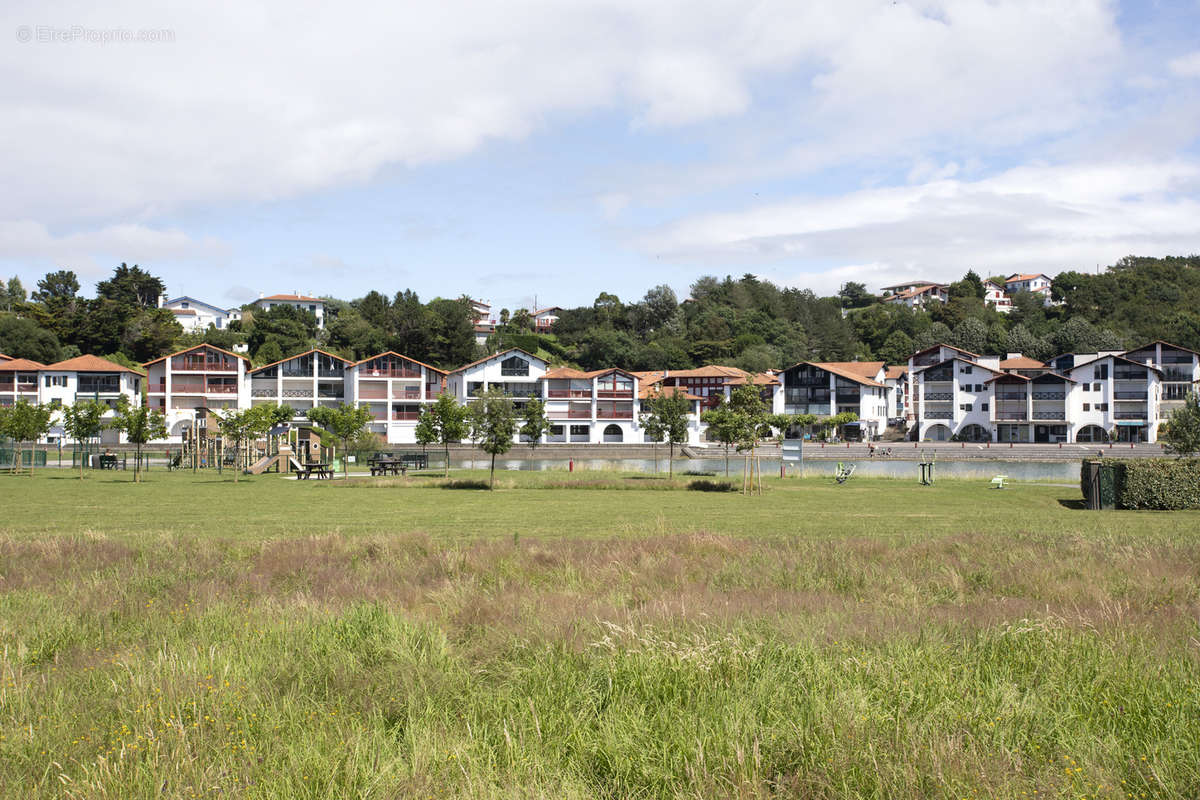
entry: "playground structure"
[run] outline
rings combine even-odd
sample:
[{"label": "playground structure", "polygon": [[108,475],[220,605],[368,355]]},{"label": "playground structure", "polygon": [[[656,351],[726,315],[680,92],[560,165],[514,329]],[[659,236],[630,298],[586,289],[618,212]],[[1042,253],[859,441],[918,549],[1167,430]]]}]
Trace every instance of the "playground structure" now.
[{"label": "playground structure", "polygon": [[936,457],[935,455],[927,455],[923,449],[922,454],[922,461],[919,462],[920,472],[920,481],[921,485],[929,486],[934,485]]},{"label": "playground structure", "polygon": [[205,419],[196,419],[190,428],[183,430],[183,442],[175,453],[168,452],[168,466],[172,469],[190,469],[194,471],[215,467],[220,471],[226,468],[237,469],[249,474],[262,474],[273,469],[277,472],[299,472],[304,470],[304,464],[314,461],[332,462],[336,448],[322,446],[318,433],[308,428],[281,426],[270,431],[264,438],[240,448],[233,443],[229,443],[217,432],[209,430]]},{"label": "playground structure", "polygon": [[844,484],[853,474],[857,465],[851,462],[848,466],[842,462],[838,462],[835,471],[835,481],[839,484]]}]

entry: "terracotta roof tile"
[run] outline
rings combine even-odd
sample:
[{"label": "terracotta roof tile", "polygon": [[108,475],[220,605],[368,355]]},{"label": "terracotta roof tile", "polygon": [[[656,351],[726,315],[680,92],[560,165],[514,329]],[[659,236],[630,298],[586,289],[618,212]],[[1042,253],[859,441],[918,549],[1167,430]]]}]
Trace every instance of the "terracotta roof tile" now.
[{"label": "terracotta roof tile", "polygon": [[319,298],[294,294],[278,294],[259,298],[258,301],[267,300],[287,301],[308,302],[324,302]]},{"label": "terracotta roof tile", "polygon": [[144,373],[94,355],[82,355],[52,364],[44,368],[49,371],[100,372],[127,372],[138,375],[143,375]]},{"label": "terracotta roof tile", "polygon": [[1046,368],[1045,363],[1033,358],[1022,355],[1014,358],[1001,360],[1000,365],[1001,369],[1042,369]]},{"label": "terracotta roof tile", "polygon": [[6,361],[0,363],[0,371],[9,372],[13,372],[20,371],[24,372],[29,371],[38,371],[46,369],[46,365],[32,360],[21,358],[17,358]]}]

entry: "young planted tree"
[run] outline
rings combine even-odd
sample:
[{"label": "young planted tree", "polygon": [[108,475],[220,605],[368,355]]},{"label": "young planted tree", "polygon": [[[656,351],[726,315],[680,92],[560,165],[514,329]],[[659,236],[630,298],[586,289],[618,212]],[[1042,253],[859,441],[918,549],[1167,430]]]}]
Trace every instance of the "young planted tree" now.
[{"label": "young planted tree", "polygon": [[471,403],[472,435],[482,449],[491,456],[490,475],[490,488],[494,489],[495,456],[508,452],[513,447],[513,441],[518,429],[515,411],[511,398],[507,397],[499,387],[491,387]]},{"label": "young planted tree", "polygon": [[18,446],[14,455],[13,472],[18,471],[20,464],[20,456],[19,443],[30,442],[31,450],[30,476],[32,477],[36,461],[36,442],[49,431],[52,412],[49,407],[38,404],[31,404],[24,400],[20,400],[14,405],[4,409],[0,417],[0,435],[14,441]]},{"label": "young planted tree", "polygon": [[142,447],[148,442],[164,438],[167,434],[165,416],[160,412],[141,404],[130,404],[126,398],[122,397],[116,416],[113,427],[125,433],[127,440],[135,445],[136,454],[134,482],[141,482],[140,472]]},{"label": "young planted tree", "polygon": [[652,396],[641,402],[639,413],[639,422],[643,429],[645,436],[651,440],[655,474],[658,474],[657,445],[665,440],[666,433],[663,424],[654,411],[652,403]]},{"label": "young planted tree", "polygon": [[431,406],[426,404],[421,409],[414,431],[415,441],[422,446],[422,452],[425,453],[428,445],[438,442],[438,437]]},{"label": "young planted tree", "polygon": [[93,400],[77,402],[62,409],[64,432],[79,445],[80,451],[79,468],[81,481],[84,476],[84,445],[93,439],[99,437],[104,427],[103,416],[109,409],[107,404]]},{"label": "young planted tree", "polygon": [[691,409],[691,402],[684,391],[678,390],[668,393],[660,391],[650,397],[645,404],[649,406],[648,415],[644,418],[648,433],[659,431],[669,444],[669,477],[673,477],[673,455],[675,445],[687,442],[687,416]]},{"label": "young planted tree", "polygon": [[419,422],[418,430],[421,422],[428,418],[428,425],[432,433],[431,443],[440,443],[444,449],[444,476],[448,476],[449,466],[449,443],[459,442],[469,434],[468,408],[457,403],[451,395],[443,393],[437,399],[426,411]]},{"label": "young planted tree", "polygon": [[758,458],[757,447],[762,438],[771,436],[771,421],[770,408],[761,396],[760,390],[752,384],[747,383],[736,387],[732,390],[729,405],[738,422],[735,431],[737,435],[737,449],[746,454],[746,461],[743,477],[743,493],[762,492],[761,471],[761,464]]},{"label": "young planted tree", "polygon": [[1165,430],[1160,432],[1160,437],[1171,452],[1181,456],[1186,456],[1200,454],[1200,395],[1193,391],[1186,400],[1184,405],[1172,412]]},{"label": "young planted tree", "polygon": [[723,445],[725,461],[725,476],[729,476],[729,448],[741,440],[741,431],[744,421],[730,404],[723,400],[715,408],[702,412],[701,419],[707,426],[709,435]]},{"label": "young planted tree", "polygon": [[522,422],[519,432],[522,436],[527,437],[529,446],[535,449],[541,442],[541,438],[548,433],[551,427],[551,422],[546,418],[544,403],[540,400],[535,398],[529,400],[523,410],[521,417]]},{"label": "young planted tree", "polygon": [[234,483],[238,482],[243,462],[242,454],[245,446],[263,436],[274,426],[291,418],[292,411],[289,407],[273,405],[260,405],[239,411],[235,409],[227,409],[224,414],[214,413],[224,440],[233,442],[235,455]]},{"label": "young planted tree", "polygon": [[335,407],[316,407],[307,410],[307,417],[329,433],[340,443],[343,453],[342,457],[344,477],[348,477],[348,453],[350,442],[356,439],[372,418],[369,409],[363,406],[352,405],[343,403]]}]

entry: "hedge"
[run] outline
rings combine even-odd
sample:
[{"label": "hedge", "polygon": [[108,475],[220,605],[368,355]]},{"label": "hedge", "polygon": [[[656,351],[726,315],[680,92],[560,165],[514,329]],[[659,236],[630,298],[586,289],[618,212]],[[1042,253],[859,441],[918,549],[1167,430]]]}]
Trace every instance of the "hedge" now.
[{"label": "hedge", "polygon": [[[1102,473],[1111,471],[1116,507],[1122,509],[1153,510],[1173,510],[1200,509],[1200,459],[1099,459]],[[1090,487],[1087,480],[1087,465],[1097,461],[1084,461],[1081,470],[1081,486],[1085,499],[1089,499]]]}]

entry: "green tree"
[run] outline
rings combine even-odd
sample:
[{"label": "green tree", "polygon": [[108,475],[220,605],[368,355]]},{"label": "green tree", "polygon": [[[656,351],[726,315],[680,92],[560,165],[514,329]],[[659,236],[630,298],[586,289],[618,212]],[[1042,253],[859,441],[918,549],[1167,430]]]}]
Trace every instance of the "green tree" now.
[{"label": "green tree", "polygon": [[275,340],[283,354],[297,353],[314,346],[317,329],[316,315],[307,310],[287,305],[277,305],[269,309],[256,309],[252,317],[252,324],[247,336],[247,343],[252,354],[257,360],[259,350],[270,340]]},{"label": "green tree", "polygon": [[444,450],[444,476],[448,476],[450,459],[449,454],[449,444],[459,442],[469,434],[468,419],[468,408],[457,403],[449,393],[441,393],[433,404],[426,407],[419,422],[426,421],[432,435],[430,443],[440,443]]},{"label": "green tree", "polygon": [[51,272],[37,282],[37,289],[32,296],[32,300],[45,304],[50,304],[56,301],[73,301],[77,299],[80,288],[79,282],[75,272],[68,270]]},{"label": "green tree", "polygon": [[114,270],[113,277],[97,284],[97,298],[112,300],[123,306],[137,308],[149,309],[158,307],[160,299],[166,290],[165,284],[158,278],[136,265],[131,267],[123,263]]},{"label": "green tree", "polygon": [[530,447],[535,449],[541,442],[541,438],[551,429],[551,423],[546,417],[544,404],[541,400],[533,398],[526,403],[521,415],[522,424],[519,431],[520,435],[527,438]]},{"label": "green tree", "polygon": [[20,467],[20,456],[19,445],[23,442],[30,442],[31,448],[30,476],[32,476],[36,461],[36,442],[49,431],[52,412],[48,406],[33,404],[21,399],[12,406],[0,408],[0,436],[13,440],[18,446],[14,459],[14,472]]},{"label": "green tree", "polygon": [[372,419],[368,407],[342,403],[335,407],[316,407],[308,409],[306,413],[307,417],[338,440],[341,445],[344,477],[348,477],[348,455],[350,442],[356,439]]},{"label": "green tree", "polygon": [[693,405],[683,390],[677,387],[667,387],[675,390],[668,392],[660,388],[643,402],[642,423],[652,437],[658,436],[655,441],[661,441],[665,438],[669,447],[669,476],[673,478],[673,457],[674,449],[677,444],[686,443],[688,434],[687,419]]},{"label": "green tree", "polygon": [[429,445],[438,442],[438,435],[433,416],[431,406],[427,404],[422,406],[414,431],[415,441],[422,446],[422,452],[424,453]]},{"label": "green tree", "polygon": [[490,488],[494,489],[495,460],[497,455],[508,452],[513,447],[513,439],[517,432],[517,423],[513,403],[500,387],[491,387],[471,402],[472,438],[477,441],[482,449],[491,456],[490,473]]},{"label": "green tree", "polygon": [[80,401],[62,408],[64,432],[79,445],[80,453],[79,465],[81,481],[84,476],[84,444],[99,436],[104,428],[103,416],[110,410],[107,404],[94,400]]},{"label": "green tree", "polygon": [[167,434],[165,417],[162,413],[141,404],[130,404],[126,397],[122,396],[113,427],[123,432],[129,442],[135,444],[136,454],[134,482],[141,482],[141,454],[143,446],[150,441],[165,438]]},{"label": "green tree", "polygon": [[974,317],[966,317],[954,328],[950,344],[972,353],[983,353],[987,345],[988,329],[985,323]]},{"label": "green tree", "polygon": [[865,284],[857,282],[847,282],[840,290],[838,295],[842,302],[845,308],[852,309],[866,307],[876,302],[877,298],[868,292]]},{"label": "green tree", "polygon": [[61,349],[60,341],[54,333],[39,326],[34,320],[0,312],[0,351],[13,358],[24,358],[47,364],[59,360]]},{"label": "green tree", "polygon": [[718,405],[701,413],[701,420],[707,427],[709,436],[722,444],[724,450],[725,468],[725,475],[729,476],[729,455],[730,447],[742,440],[742,429],[746,420],[723,399]]},{"label": "green tree", "polygon": [[22,283],[18,277],[14,276],[9,279],[5,293],[5,308],[10,311],[14,310],[26,301],[27,295]]},{"label": "green tree", "polygon": [[1183,406],[1174,410],[1170,416],[1165,431],[1161,433],[1161,438],[1171,452],[1181,456],[1186,456],[1200,454],[1200,394],[1194,391],[1188,397]]},{"label": "green tree", "polygon": [[888,336],[883,345],[876,353],[877,357],[886,363],[892,365],[906,364],[909,357],[915,352],[913,340],[903,330],[895,330]]}]

